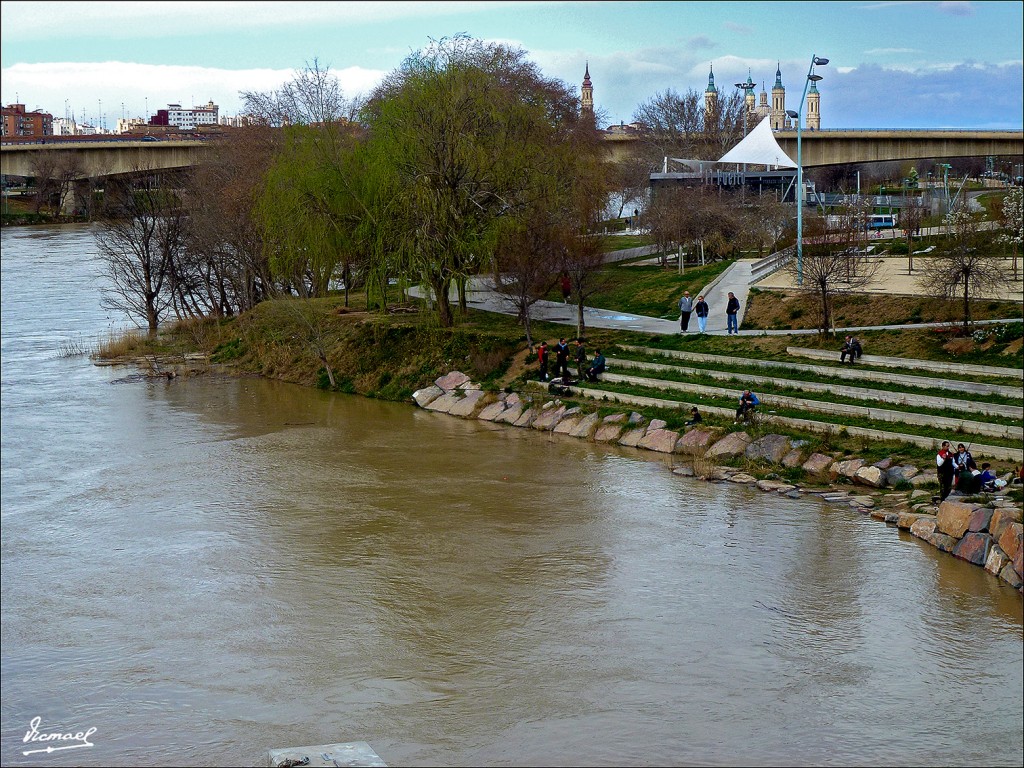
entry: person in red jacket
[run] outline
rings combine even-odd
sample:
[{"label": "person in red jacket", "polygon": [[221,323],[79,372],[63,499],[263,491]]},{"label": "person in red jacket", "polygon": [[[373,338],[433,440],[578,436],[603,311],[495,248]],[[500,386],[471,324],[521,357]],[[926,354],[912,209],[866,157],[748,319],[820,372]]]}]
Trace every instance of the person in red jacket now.
[{"label": "person in red jacket", "polygon": [[549,377],[548,374],[548,363],[549,365],[548,349],[546,341],[542,341],[537,350],[538,361],[540,366],[539,373],[539,379],[542,381],[547,381]]}]

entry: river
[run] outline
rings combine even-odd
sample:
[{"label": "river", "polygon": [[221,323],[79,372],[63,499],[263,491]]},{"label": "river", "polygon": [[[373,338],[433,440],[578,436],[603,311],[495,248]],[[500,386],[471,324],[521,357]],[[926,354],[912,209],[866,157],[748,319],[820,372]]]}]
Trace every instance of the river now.
[{"label": "river", "polygon": [[[365,740],[390,765],[1022,765],[1023,605],[1019,594],[995,578],[867,517],[808,498],[795,500],[675,477],[669,458],[374,401],[254,379],[213,377],[120,382],[131,370],[95,366],[74,351],[126,325],[100,306],[101,271],[91,226],[2,230],[2,760],[4,765],[259,765],[270,748]],[[41,733],[94,730],[89,747],[23,755],[48,743],[23,741],[35,717]]]}]

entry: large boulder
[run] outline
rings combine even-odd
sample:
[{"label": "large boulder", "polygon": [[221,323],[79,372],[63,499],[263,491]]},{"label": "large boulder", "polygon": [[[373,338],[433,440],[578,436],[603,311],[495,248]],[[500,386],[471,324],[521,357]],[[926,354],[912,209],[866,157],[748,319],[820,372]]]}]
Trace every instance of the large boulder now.
[{"label": "large boulder", "polygon": [[998,540],[999,547],[1005,552],[1010,560],[1014,560],[1022,546],[1022,532],[1024,532],[1024,527],[1019,523],[1014,522],[1007,526]]},{"label": "large boulder", "polygon": [[987,533],[967,532],[953,548],[952,554],[959,558],[980,566],[985,566],[992,543],[991,537]]},{"label": "large boulder", "polygon": [[663,429],[667,426],[667,422],[663,420],[659,419],[652,419],[648,426],[648,430],[656,430]]},{"label": "large boulder", "polygon": [[727,435],[713,444],[703,455],[707,458],[733,458],[744,454],[745,450],[751,441],[751,437],[745,432],[734,432]]},{"label": "large boulder", "polygon": [[412,397],[418,406],[422,408],[426,406],[433,401],[444,394],[444,390],[434,384],[430,386],[419,390],[413,393]]},{"label": "large boulder", "polygon": [[908,482],[913,478],[919,474],[918,468],[912,465],[902,465],[898,466],[890,466],[886,471],[887,482],[891,485],[895,485],[902,482]]},{"label": "large boulder", "polygon": [[803,469],[810,474],[820,476],[826,474],[829,467],[832,464],[833,458],[827,455],[819,453],[812,453],[810,457],[802,464]]},{"label": "large boulder", "polygon": [[803,458],[802,451],[798,448],[793,448],[782,459],[781,463],[784,467],[791,468],[795,468],[801,465]]},{"label": "large boulder", "polygon": [[971,532],[983,532],[987,530],[994,511],[993,509],[986,507],[978,507],[972,514],[968,523],[968,530]]},{"label": "large boulder", "polygon": [[1002,549],[998,546],[992,546],[989,550],[988,556],[984,565],[985,570],[993,575],[998,576],[1000,572],[1007,564],[1011,562],[1010,559]]},{"label": "large boulder", "polygon": [[624,427],[624,415],[620,414],[623,418],[618,421],[610,422],[608,417],[605,418],[597,429],[594,435],[595,442],[612,442],[618,439],[622,433]]},{"label": "large boulder", "polygon": [[959,541],[957,538],[940,532],[936,530],[924,539],[943,552],[951,553]]},{"label": "large boulder", "polygon": [[779,481],[771,480],[759,480],[755,483],[759,489],[766,492],[777,492],[782,493],[795,489],[794,485]]},{"label": "large boulder", "polygon": [[1020,523],[1021,519],[1020,511],[1015,508],[1009,507],[998,507],[994,511],[991,519],[989,523],[989,531],[995,541],[999,540],[1008,526],[1015,522]]},{"label": "large boulder", "polygon": [[494,422],[506,409],[505,401],[498,400],[485,406],[477,415],[477,419]]},{"label": "large boulder", "polygon": [[517,402],[510,404],[506,401],[507,408],[495,417],[494,421],[497,423],[502,423],[515,424],[522,415],[526,406],[521,402]]},{"label": "large boulder", "polygon": [[593,433],[600,420],[600,416],[595,413],[591,413],[582,418],[576,426],[569,432],[570,436],[582,438],[589,438]]},{"label": "large boulder", "polygon": [[453,371],[435,380],[434,384],[446,392],[449,392],[465,385],[470,382],[470,377],[463,373],[458,371]]},{"label": "large boulder", "polygon": [[646,428],[643,427],[628,429],[619,439],[617,444],[628,447],[636,447],[639,442],[644,436],[646,432]]},{"label": "large boulder", "polygon": [[754,441],[747,446],[744,453],[747,458],[753,460],[766,460],[774,464],[779,464],[785,456],[791,449],[790,441],[785,435],[769,434]]},{"label": "large boulder", "polygon": [[471,390],[465,392],[465,396],[448,410],[449,414],[455,416],[468,417],[472,416],[479,406],[481,400],[488,394],[482,390]]},{"label": "large boulder", "polygon": [[675,452],[688,455],[699,456],[703,454],[714,438],[713,432],[698,428],[694,428],[679,438],[675,448]]},{"label": "large boulder", "polygon": [[425,405],[425,409],[439,412],[448,413],[452,407],[458,403],[462,398],[461,392],[457,391],[450,391]]},{"label": "large boulder", "polygon": [[542,410],[530,426],[535,429],[542,430],[553,429],[561,419],[567,410],[564,405],[555,406],[553,405]]},{"label": "large boulder", "polygon": [[[910,530],[915,522],[920,519],[926,517],[934,521],[934,516],[924,514],[919,512],[905,511],[901,511],[898,516],[896,523],[899,529]],[[934,522],[932,528],[934,531]]]},{"label": "large boulder", "polygon": [[581,408],[576,407],[565,410],[561,419],[552,431],[561,434],[569,434],[579,423],[583,418]]},{"label": "large boulder", "polygon": [[755,484],[758,480],[754,477],[745,473],[737,473],[726,478],[730,481],[739,484]]},{"label": "large boulder", "polygon": [[934,516],[926,515],[921,515],[910,525],[909,529],[910,533],[916,537],[927,540],[927,537],[931,535],[935,532],[937,521]]},{"label": "large boulder", "polygon": [[937,531],[960,539],[967,532],[971,516],[975,509],[975,505],[952,501],[947,499],[940,504],[937,516]]},{"label": "large boulder", "polygon": [[516,419],[513,423],[514,426],[519,427],[530,427],[539,414],[538,409],[532,406],[525,409]]},{"label": "large boulder", "polygon": [[678,432],[661,428],[653,429],[649,428],[646,433],[638,442],[637,447],[664,453],[672,453],[679,438]]},{"label": "large boulder", "polygon": [[1020,590],[1023,583],[1020,568],[1016,563],[1012,564],[1008,564],[999,572],[999,577],[1015,588]]},{"label": "large boulder", "polygon": [[887,479],[886,473],[882,469],[872,465],[860,468],[856,472],[853,477],[854,482],[860,484],[876,488],[886,487]]},{"label": "large boulder", "polygon": [[839,476],[847,477],[852,480],[855,476],[858,470],[862,468],[865,464],[865,460],[858,458],[854,458],[847,460],[836,462],[830,467],[830,473]]}]

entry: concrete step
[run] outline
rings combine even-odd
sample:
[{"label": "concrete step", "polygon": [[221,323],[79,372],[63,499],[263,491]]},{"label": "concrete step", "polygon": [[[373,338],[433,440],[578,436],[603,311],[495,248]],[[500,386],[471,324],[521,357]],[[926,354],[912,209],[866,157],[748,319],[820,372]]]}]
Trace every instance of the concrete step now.
[{"label": "concrete step", "polygon": [[[972,375],[1001,377],[1024,380],[1024,369],[1009,368],[948,362],[870,355],[863,355],[858,361],[863,364],[883,367],[956,374],[966,376]],[[820,360],[839,361],[839,351],[794,347],[787,347],[786,353],[794,356]]]},{"label": "concrete step", "polygon": [[[837,432],[840,428],[850,435],[876,440],[898,441],[934,450],[938,449],[944,437],[935,438],[857,427],[840,427],[832,423],[762,414],[758,415],[761,424],[787,426],[795,429],[819,433]],[[694,405],[707,413],[729,416],[734,415],[734,410],[697,403],[617,393],[574,385],[569,388],[572,395],[598,401],[674,409],[688,409]],[[1017,462],[1024,461],[1024,450],[999,446],[991,446],[974,443],[970,449],[976,458],[992,458]],[[530,387],[536,389],[547,389],[547,383],[531,380]]]},{"label": "concrete step", "polygon": [[830,383],[802,381],[798,379],[757,375],[671,364],[664,364],[630,360],[622,358],[608,358],[608,365],[619,370],[638,370],[656,372],[672,372],[689,375],[701,375],[720,380],[739,380],[748,385],[759,384],[793,388],[811,392],[827,392],[855,399],[928,408],[960,410],[964,412],[1017,420],[1024,419],[1024,406],[1003,405],[924,395],[853,387]]},{"label": "concrete step", "polygon": [[[837,403],[771,394],[759,394],[762,413],[773,407],[790,408],[826,414],[851,416],[881,421],[918,426],[929,426],[952,433],[962,433],[1007,439],[1024,440],[1024,428],[1006,425],[971,421],[963,419]],[[739,393],[736,388],[718,388],[705,385],[613,373],[608,371],[602,377],[605,381],[716,397],[737,398]]]},{"label": "concrete step", "polygon": [[623,349],[641,354],[656,355],[677,359],[718,364],[723,366],[740,364],[746,366],[789,371],[801,371],[831,378],[835,380],[889,382],[912,388],[934,389],[939,388],[947,389],[951,393],[995,394],[1000,396],[1021,399],[1022,393],[1020,386],[1005,386],[953,379],[942,379],[918,377],[903,373],[892,373],[853,368],[846,366],[819,366],[771,360],[725,356],[676,350],[668,350],[632,345],[617,345]]}]

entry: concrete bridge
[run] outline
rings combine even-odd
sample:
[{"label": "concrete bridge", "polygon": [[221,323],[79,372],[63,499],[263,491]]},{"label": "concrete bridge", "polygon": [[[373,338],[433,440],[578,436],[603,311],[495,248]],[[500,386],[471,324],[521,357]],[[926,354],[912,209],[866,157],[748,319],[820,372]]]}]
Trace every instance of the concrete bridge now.
[{"label": "concrete bridge", "polygon": [[[1024,157],[1024,130],[976,131],[964,130],[838,130],[805,131],[802,136],[802,159],[805,167],[916,159],[996,156]],[[49,138],[43,143],[5,143],[0,146],[0,171],[3,175],[34,176],[32,153],[74,152],[81,161],[80,178],[136,173],[142,171],[184,168],[195,164],[210,144],[211,139],[140,140],[112,138],[101,140],[79,141]],[[643,138],[632,135],[607,135],[605,141],[611,161],[620,161],[638,149]],[[775,132],[781,148],[794,160],[797,155],[797,138],[795,130]]]},{"label": "concrete bridge", "polygon": [[[973,130],[837,130],[803,131],[801,161],[805,168],[831,165],[939,158],[1001,156],[1024,157],[1024,130],[977,131]],[[612,161],[621,161],[635,151],[643,138],[631,135],[609,135],[606,139]],[[775,131],[775,136],[782,149],[793,159],[797,159],[797,135],[795,130]]]},{"label": "concrete bridge", "polygon": [[35,176],[34,157],[36,153],[53,153],[57,155],[73,153],[78,164],[71,177],[81,179],[162,170],[179,169],[195,165],[209,146],[209,140],[200,139],[146,140],[112,138],[104,140],[84,140],[48,139],[34,142],[3,143],[0,147],[0,172],[5,176]]}]

